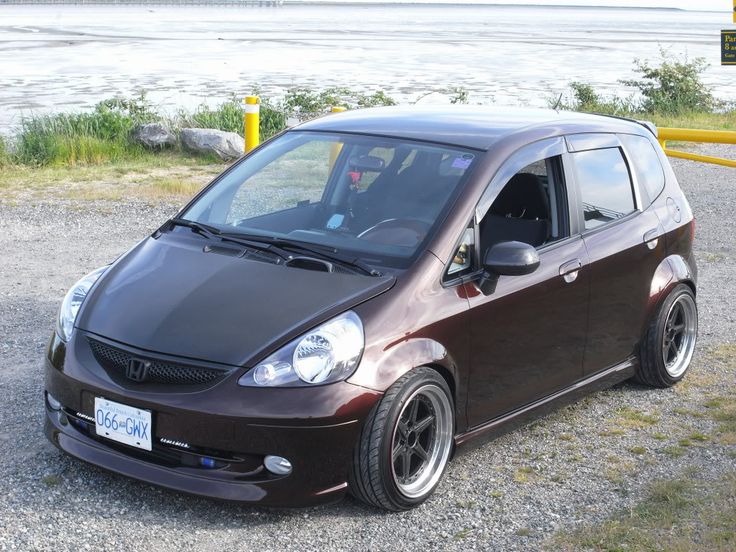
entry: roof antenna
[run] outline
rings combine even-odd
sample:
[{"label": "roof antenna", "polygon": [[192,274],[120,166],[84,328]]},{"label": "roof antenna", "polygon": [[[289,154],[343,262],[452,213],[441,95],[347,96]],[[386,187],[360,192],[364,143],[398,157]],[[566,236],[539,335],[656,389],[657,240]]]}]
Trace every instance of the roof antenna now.
[{"label": "roof antenna", "polygon": [[563,97],[563,93],[560,93],[559,97],[554,105],[552,109],[556,111],[558,111]]}]

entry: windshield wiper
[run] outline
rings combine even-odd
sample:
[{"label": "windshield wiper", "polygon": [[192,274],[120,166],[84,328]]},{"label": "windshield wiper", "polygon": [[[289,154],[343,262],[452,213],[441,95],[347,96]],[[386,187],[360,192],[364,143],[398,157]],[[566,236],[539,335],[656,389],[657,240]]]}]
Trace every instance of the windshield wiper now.
[{"label": "windshield wiper", "polygon": [[169,225],[174,226],[181,226],[190,228],[195,232],[209,239],[213,235],[217,236],[221,233],[219,229],[209,225],[179,218],[171,218],[168,222]]},{"label": "windshield wiper", "polygon": [[287,248],[317,256],[317,257],[356,268],[361,271],[370,276],[382,276],[383,274],[359,258],[355,257],[347,257],[337,254],[337,249],[331,246],[312,244],[307,244],[298,240],[291,240],[287,238],[239,234],[223,234],[229,236],[241,235],[250,241],[260,241],[275,246],[279,246],[283,248]]},{"label": "windshield wiper", "polygon": [[292,255],[275,244],[259,241],[254,241],[234,235],[223,232],[217,228],[206,224],[179,218],[172,218],[169,222],[170,225],[187,227],[191,229],[195,232],[209,239],[212,236],[216,237],[223,241],[239,244],[254,250],[268,252],[273,254],[288,262]]}]

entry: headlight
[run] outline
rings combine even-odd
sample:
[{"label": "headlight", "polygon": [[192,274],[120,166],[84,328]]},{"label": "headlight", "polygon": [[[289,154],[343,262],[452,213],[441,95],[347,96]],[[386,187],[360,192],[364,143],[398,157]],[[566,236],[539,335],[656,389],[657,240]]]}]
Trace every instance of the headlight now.
[{"label": "headlight", "polygon": [[82,278],[68,291],[62,302],[59,313],[57,327],[57,332],[60,338],[64,341],[68,341],[71,335],[78,312],[91,287],[108,267],[107,266],[96,269]]},{"label": "headlight", "polygon": [[242,376],[237,383],[243,386],[300,386],[329,383],[343,380],[350,376],[356,369],[364,348],[364,337],[362,324],[359,317],[351,310],[321,325],[288,344]]}]

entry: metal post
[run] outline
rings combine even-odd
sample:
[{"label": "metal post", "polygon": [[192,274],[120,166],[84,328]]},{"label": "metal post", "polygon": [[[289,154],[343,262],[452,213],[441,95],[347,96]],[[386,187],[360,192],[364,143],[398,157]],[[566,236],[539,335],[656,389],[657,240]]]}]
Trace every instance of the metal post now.
[{"label": "metal post", "polygon": [[259,145],[260,141],[260,124],[259,120],[260,104],[259,96],[247,96],[244,100],[244,136],[245,140],[244,145],[244,151],[246,154]]}]

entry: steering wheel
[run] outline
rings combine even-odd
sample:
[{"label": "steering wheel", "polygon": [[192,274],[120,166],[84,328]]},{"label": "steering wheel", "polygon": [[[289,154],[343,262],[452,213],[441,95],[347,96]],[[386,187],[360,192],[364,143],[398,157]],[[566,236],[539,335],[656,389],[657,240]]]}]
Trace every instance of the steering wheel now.
[{"label": "steering wheel", "polygon": [[431,223],[420,219],[397,219],[393,218],[384,220],[376,224],[360,233],[357,238],[388,245],[402,246],[406,246],[410,247],[419,244],[425,237],[431,227]]}]

